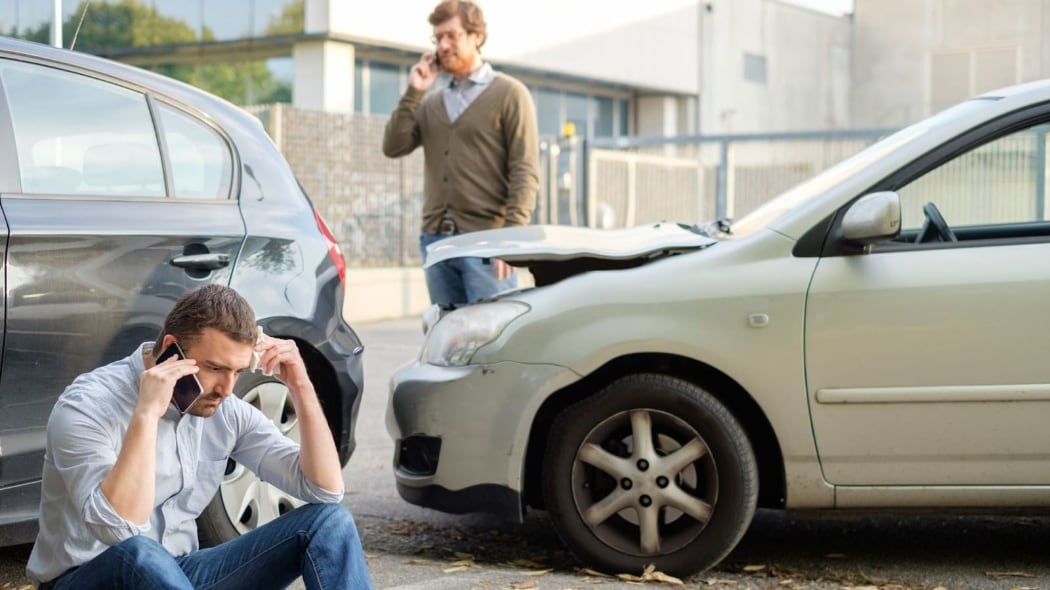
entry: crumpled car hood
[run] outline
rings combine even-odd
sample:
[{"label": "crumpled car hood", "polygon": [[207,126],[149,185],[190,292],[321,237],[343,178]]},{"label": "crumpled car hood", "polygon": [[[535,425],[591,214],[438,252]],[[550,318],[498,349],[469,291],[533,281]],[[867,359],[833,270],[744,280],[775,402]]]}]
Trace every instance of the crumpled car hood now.
[{"label": "crumpled car hood", "polygon": [[426,267],[448,259],[464,257],[499,258],[515,266],[528,268],[534,277],[536,286],[547,285],[582,272],[631,268],[668,256],[704,248],[718,242],[713,238],[697,233],[685,225],[664,222],[628,228],[609,230],[565,226],[545,225],[522,226],[466,233],[441,240],[428,247]]}]

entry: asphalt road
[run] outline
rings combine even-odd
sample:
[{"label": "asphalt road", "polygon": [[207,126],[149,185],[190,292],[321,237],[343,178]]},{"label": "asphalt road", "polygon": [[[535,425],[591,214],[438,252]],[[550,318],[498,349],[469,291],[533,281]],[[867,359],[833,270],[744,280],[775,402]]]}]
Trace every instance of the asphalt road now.
[{"label": "asphalt road", "polygon": [[[688,588],[839,590],[843,588],[981,590],[1023,590],[1050,589],[1050,562],[1045,555],[1050,543],[1050,518],[970,516],[966,517],[868,516],[857,518],[813,518],[761,510],[740,545],[718,568],[684,581]],[[543,512],[531,512],[522,526],[483,515],[452,516],[406,504],[396,495],[391,470],[393,444],[385,430],[385,413],[389,375],[416,354],[422,338],[418,319],[374,323],[356,326],[366,346],[366,391],[358,424],[358,449],[345,471],[348,493],[345,503],[355,514],[376,588],[404,590],[432,590],[478,588],[560,590],[594,588],[622,590],[638,587],[639,582],[602,576],[588,571],[567,553]],[[28,583],[23,574],[29,546],[0,548],[0,590],[20,589]],[[657,583],[655,572],[644,585],[674,586]]]}]

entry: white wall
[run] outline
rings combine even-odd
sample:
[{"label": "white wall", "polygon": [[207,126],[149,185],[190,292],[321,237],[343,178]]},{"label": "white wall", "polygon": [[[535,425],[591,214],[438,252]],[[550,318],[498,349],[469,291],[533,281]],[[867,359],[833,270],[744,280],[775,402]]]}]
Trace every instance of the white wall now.
[{"label": "white wall", "polygon": [[[851,28],[849,18],[833,16],[773,0],[715,0],[704,16],[700,32],[706,37],[703,61],[704,77],[701,95],[701,132],[705,134],[745,133],[847,128],[850,123],[849,105],[850,49]],[[746,55],[765,60],[766,82],[745,79],[745,59]]]},{"label": "white wall", "polygon": [[897,127],[916,121],[961,99],[1005,85],[1050,77],[1050,37],[1044,33],[1050,25],[1050,0],[856,0],[854,43],[854,79],[852,93],[854,125],[860,127]]}]

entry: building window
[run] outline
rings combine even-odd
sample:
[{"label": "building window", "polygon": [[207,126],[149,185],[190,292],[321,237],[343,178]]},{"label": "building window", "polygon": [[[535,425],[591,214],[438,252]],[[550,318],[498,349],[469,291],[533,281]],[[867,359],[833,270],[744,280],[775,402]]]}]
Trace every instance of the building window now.
[{"label": "building window", "polygon": [[767,84],[767,62],[764,56],[748,53],[744,53],[743,66],[743,76],[746,81],[762,84]]},{"label": "building window", "polygon": [[[219,2],[204,0],[135,0],[129,1],[97,0],[88,5],[77,39],[76,49],[86,51],[133,47],[186,44],[301,34],[304,30],[305,0],[240,0],[236,2]],[[0,33],[46,43],[50,43],[51,13],[52,3],[41,0],[3,0],[0,4]],[[83,0],[62,0],[63,28],[63,46],[68,47],[78,27],[85,4]]]},{"label": "building window", "polygon": [[369,114],[391,114],[398,104],[401,93],[401,67],[397,65],[374,62],[370,62],[369,69],[368,95],[369,99],[368,110]]},{"label": "building window", "polygon": [[616,124],[614,117],[614,100],[607,97],[595,97],[596,113],[594,131],[594,137],[614,137]]},{"label": "building window", "polygon": [[537,88],[535,91],[535,99],[537,114],[539,134],[544,135],[560,135],[561,131],[562,116],[561,105],[561,91],[544,88]]},{"label": "building window", "polygon": [[564,123],[573,123],[575,135],[589,138],[600,137],[611,137],[628,134],[628,126],[629,100],[567,91],[537,86],[533,91],[537,114],[540,135],[553,136],[562,135]]}]

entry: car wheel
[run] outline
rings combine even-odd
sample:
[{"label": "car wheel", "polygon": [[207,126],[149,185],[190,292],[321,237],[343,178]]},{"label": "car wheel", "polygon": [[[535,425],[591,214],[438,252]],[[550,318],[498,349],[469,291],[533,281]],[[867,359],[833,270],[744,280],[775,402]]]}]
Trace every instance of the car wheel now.
[{"label": "car wheel", "polygon": [[[219,491],[197,520],[199,541],[202,547],[214,546],[248,532],[303,504],[303,502],[260,480],[254,473],[230,458]],[[299,425],[289,394],[287,386],[273,378],[254,373],[246,375],[242,398],[262,411],[284,435],[299,442]]]},{"label": "car wheel", "polygon": [[752,519],[757,502],[758,478],[756,462],[750,443],[736,419],[716,398],[690,382],[664,375],[638,374],[618,379],[596,395],[563,410],[554,421],[544,463],[544,500],[557,530],[571,550],[586,564],[611,572],[638,573],[651,563],[661,572],[683,576],[707,569],[723,559],[742,537]]}]

